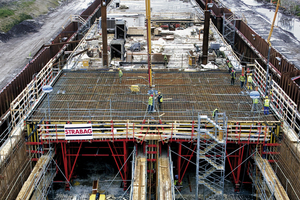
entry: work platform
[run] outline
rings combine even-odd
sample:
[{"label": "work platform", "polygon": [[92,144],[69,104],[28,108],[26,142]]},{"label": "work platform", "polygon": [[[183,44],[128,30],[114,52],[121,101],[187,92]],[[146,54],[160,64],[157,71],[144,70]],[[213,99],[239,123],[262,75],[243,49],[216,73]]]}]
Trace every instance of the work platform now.
[{"label": "work platform", "polygon": [[[190,121],[196,120],[198,113],[211,116],[214,109],[218,108],[221,113],[225,112],[229,122],[248,122],[250,121],[273,122],[277,121],[273,115],[263,115],[262,111],[251,112],[252,100],[249,95],[249,91],[242,90],[238,84],[230,86],[230,76],[227,71],[209,71],[185,72],[178,70],[164,70],[154,71],[153,83],[156,87],[153,87],[154,93],[160,91],[164,98],[161,111],[158,111],[155,105],[155,111],[150,114],[147,111],[147,107],[150,89],[147,83],[148,74],[144,71],[127,71],[123,70],[124,75],[120,85],[117,71],[113,72],[93,71],[63,71],[50,94],[50,113],[51,121],[61,122],[72,121],[111,121],[155,119],[179,121],[189,120]],[[47,97],[34,112],[28,120],[38,122],[43,119],[48,120],[49,115]],[[132,93],[130,89],[131,85],[139,85],[140,91],[136,93]]]}]

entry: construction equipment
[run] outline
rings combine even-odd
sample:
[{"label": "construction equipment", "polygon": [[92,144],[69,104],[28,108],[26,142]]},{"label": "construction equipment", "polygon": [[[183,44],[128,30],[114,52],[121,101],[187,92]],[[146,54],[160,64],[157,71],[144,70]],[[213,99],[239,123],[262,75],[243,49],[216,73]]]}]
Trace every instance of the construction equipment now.
[{"label": "construction equipment", "polygon": [[280,0],[278,0],[277,3],[277,4],[273,20],[269,34],[267,41],[267,42],[269,45],[268,53],[267,62],[266,80],[265,96],[266,95],[268,94],[269,76],[269,63],[270,59],[271,45],[270,40],[273,30],[275,22],[279,7],[280,3]]},{"label": "construction equipment", "polygon": [[136,93],[140,92],[140,87],[137,85],[131,85],[130,89],[132,93]]}]

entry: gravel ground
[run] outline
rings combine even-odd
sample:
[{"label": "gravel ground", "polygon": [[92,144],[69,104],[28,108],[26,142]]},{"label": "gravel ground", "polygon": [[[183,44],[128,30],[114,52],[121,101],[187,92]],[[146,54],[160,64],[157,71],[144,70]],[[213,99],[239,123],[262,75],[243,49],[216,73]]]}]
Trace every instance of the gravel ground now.
[{"label": "gravel ground", "polygon": [[[28,62],[27,58],[31,52],[32,56],[42,45],[42,44],[47,43],[53,38],[61,31],[61,27],[66,23],[70,15],[74,15],[79,14],[87,8],[94,0],[68,0],[68,1],[46,15],[40,16],[33,20],[27,20],[23,22],[15,27],[7,34],[0,33],[0,67],[1,71],[0,78],[0,91],[24,68]],[[10,1],[8,0],[1,0],[1,2],[6,1]]]}]

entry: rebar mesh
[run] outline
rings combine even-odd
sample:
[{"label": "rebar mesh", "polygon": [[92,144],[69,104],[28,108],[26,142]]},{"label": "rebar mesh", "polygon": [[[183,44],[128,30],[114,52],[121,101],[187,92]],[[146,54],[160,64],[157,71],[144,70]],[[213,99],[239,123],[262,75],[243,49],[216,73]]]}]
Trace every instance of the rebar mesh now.
[{"label": "rebar mesh", "polygon": [[[251,120],[270,121],[276,121],[273,115],[265,115],[251,112],[252,100],[246,92],[242,93],[238,83],[234,86],[230,86],[230,77],[228,73],[223,71],[189,73],[176,71],[161,71],[154,73],[153,82],[155,86],[154,90],[158,90],[163,94],[164,100],[161,111],[150,114],[146,113],[149,95],[148,94],[149,89],[147,79],[148,75],[145,71],[141,72],[125,71],[120,85],[117,72],[85,71],[64,72],[55,85],[53,91],[50,95],[50,115],[52,121],[81,120],[111,120],[142,119],[161,116],[163,120],[195,120],[198,113],[210,115],[215,108],[219,108],[219,112],[225,112],[230,120],[244,119],[243,121]],[[45,99],[35,111],[29,120],[38,121],[42,118],[49,115],[47,98]],[[139,85],[140,89],[140,93],[131,93],[130,88],[131,85]]]}]

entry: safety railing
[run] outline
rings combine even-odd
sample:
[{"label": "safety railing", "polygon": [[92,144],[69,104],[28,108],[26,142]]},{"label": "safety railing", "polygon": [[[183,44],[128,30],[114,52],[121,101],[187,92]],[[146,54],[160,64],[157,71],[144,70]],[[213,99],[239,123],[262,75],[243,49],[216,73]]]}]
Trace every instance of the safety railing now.
[{"label": "safety railing", "polygon": [[[284,91],[276,82],[271,80],[268,84],[269,85],[268,89],[269,99],[271,100],[270,107],[277,117],[287,123],[295,132],[299,137],[300,131],[300,126],[298,122],[300,121],[300,115],[298,111],[297,110],[297,106],[296,104]],[[263,98],[264,96],[265,98],[266,82],[266,72],[258,62],[256,60],[256,65],[254,75],[254,82],[257,87],[258,85],[258,90]]]},{"label": "safety railing", "polygon": [[42,93],[42,87],[45,85],[49,84],[53,79],[53,71],[52,64],[53,66],[52,59],[47,63],[47,64],[35,77],[27,86],[18,96],[18,97],[13,100],[10,107],[11,111],[11,118],[12,127],[15,127],[20,121],[26,117],[28,113],[37,102]]}]

